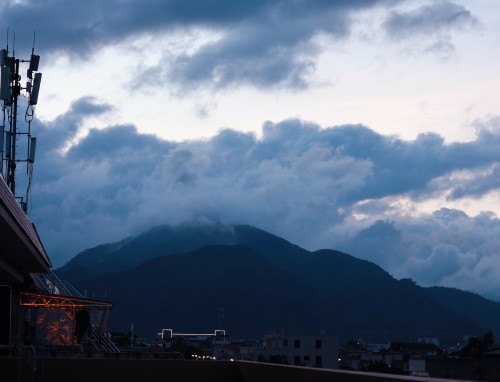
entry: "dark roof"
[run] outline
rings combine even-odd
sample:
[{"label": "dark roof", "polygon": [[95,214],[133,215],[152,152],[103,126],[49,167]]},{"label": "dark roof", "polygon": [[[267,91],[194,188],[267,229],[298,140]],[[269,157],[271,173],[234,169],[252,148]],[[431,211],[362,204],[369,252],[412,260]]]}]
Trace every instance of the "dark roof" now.
[{"label": "dark roof", "polygon": [[0,282],[22,282],[26,273],[43,273],[48,271],[51,267],[51,263],[42,244],[35,227],[30,221],[19,205],[1,175],[0,178]]}]

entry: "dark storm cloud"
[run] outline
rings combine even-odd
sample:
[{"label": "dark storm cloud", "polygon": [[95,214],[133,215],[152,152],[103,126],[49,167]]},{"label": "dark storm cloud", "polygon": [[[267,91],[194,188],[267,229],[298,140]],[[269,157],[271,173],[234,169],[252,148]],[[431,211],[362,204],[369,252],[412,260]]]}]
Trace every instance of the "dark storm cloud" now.
[{"label": "dark storm cloud", "polygon": [[[387,199],[403,197],[416,201],[440,194],[479,194],[475,189],[494,190],[498,183],[486,175],[500,164],[500,130],[494,120],[485,122],[472,142],[447,144],[437,134],[424,134],[412,141],[381,135],[361,125],[346,125],[322,129],[316,124],[295,120],[264,124],[261,137],[228,129],[223,130],[211,139],[173,143],[140,133],[132,126],[112,126],[103,130],[92,129],[85,137],[77,140],[84,118],[99,116],[109,110],[109,106],[97,104],[88,98],[76,102],[69,111],[50,124],[37,123],[39,146],[34,178],[31,215],[54,263],[60,265],[81,250],[101,243],[119,240],[158,224],[175,224],[195,220],[251,224],[270,231],[308,248],[334,247],[378,263],[397,276],[412,277],[422,283],[462,286],[491,295],[500,291],[500,284],[492,278],[500,273],[500,269],[493,268],[491,286],[481,286],[479,274],[490,267],[500,250],[500,240],[496,238],[500,224],[497,217],[486,213],[472,218],[460,211],[444,209],[416,219],[394,211]],[[381,216],[391,213],[394,222],[379,221],[371,227],[356,220],[356,215]],[[444,264],[448,262],[454,266],[444,269]]]},{"label": "dark storm cloud", "polygon": [[[354,12],[367,9],[380,4],[395,5],[403,0],[383,0],[333,1],[311,0],[287,1],[283,0],[239,1],[215,0],[208,1],[162,0],[117,0],[107,1],[89,0],[84,3],[59,0],[36,1],[27,0],[21,2],[5,1],[0,6],[0,26],[11,27],[11,33],[17,33],[18,39],[30,47],[32,30],[37,30],[37,49],[54,54],[64,53],[72,57],[87,57],[97,52],[101,47],[130,42],[134,37],[183,33],[187,34],[198,29],[216,33],[219,37],[214,41],[205,42],[193,52],[187,45],[182,52],[163,51],[158,66],[136,73],[132,85],[144,84],[153,70],[156,79],[182,85],[184,90],[202,85],[208,85],[218,88],[240,84],[246,84],[262,88],[276,85],[294,88],[303,88],[307,86],[309,74],[314,70],[315,60],[320,52],[319,46],[313,42],[314,36],[325,35],[338,39],[348,36],[355,19]],[[430,33],[472,20],[470,13],[462,7],[449,2],[441,2],[409,13],[393,12],[385,24],[388,31],[402,35],[415,32]],[[150,49],[160,49],[156,46]]]},{"label": "dark storm cloud", "polygon": [[[310,128],[302,132],[298,142],[302,142],[306,145],[323,146],[338,153],[345,157],[368,160],[370,164],[370,175],[365,178],[362,185],[342,196],[342,200],[349,202],[359,200],[377,198],[408,193],[414,197],[427,193],[434,187],[439,187],[430,182],[455,171],[473,169],[482,169],[499,158],[496,149],[495,139],[499,136],[486,138],[480,132],[476,143],[459,143],[445,144],[443,138],[434,133],[420,134],[415,141],[404,141],[398,138],[381,135],[372,130],[360,125],[347,125],[329,129]],[[285,129],[277,127],[273,134],[280,137],[276,140],[278,148],[281,142],[289,143],[289,136]],[[284,126],[297,121],[282,122]]]},{"label": "dark storm cloud", "polygon": [[[38,143],[35,175],[36,191],[34,215],[47,236],[48,247],[55,246],[54,260],[58,260],[63,247],[70,252],[85,245],[92,235],[94,240],[102,241],[124,222],[128,215],[129,203],[133,203],[138,194],[145,174],[150,173],[156,162],[161,160],[164,153],[171,145],[152,136],[140,135],[133,126],[116,126],[103,130],[93,130],[76,144],[69,147],[80,131],[82,122],[86,117],[98,116],[109,110],[111,106],[98,104],[92,98],[84,98],[72,105],[69,111],[52,122],[43,125],[37,119],[32,131],[37,131]],[[116,235],[123,235],[121,227]]]},{"label": "dark storm cloud", "polygon": [[[300,23],[302,17],[320,16],[324,13],[369,7],[383,1],[377,0],[343,1],[300,0],[292,2],[276,0],[238,1],[216,0],[204,1],[194,0],[133,0],[129,1],[117,0],[105,1],[89,0],[84,3],[70,2],[63,0],[49,0],[43,1],[27,0],[22,2],[4,1],[0,7],[1,13],[0,24],[7,26],[11,25],[20,30],[30,30],[34,28],[46,32],[41,34],[46,37],[43,45],[55,49],[75,51],[89,50],[93,47],[118,41],[133,35],[144,33],[154,33],[195,26],[230,28],[252,20],[255,25],[249,31],[256,34],[258,26],[272,19],[276,21]],[[288,33],[291,37],[298,32],[293,29]],[[272,41],[276,36],[271,35],[267,38]],[[337,28],[331,25],[328,30]],[[263,18],[261,23],[258,18]]]},{"label": "dark storm cloud", "polygon": [[402,39],[413,35],[430,34],[442,31],[447,31],[453,28],[460,28],[477,24],[476,18],[464,6],[453,3],[454,2],[440,0],[432,2],[410,11],[392,11],[384,24],[387,32],[392,38]]},{"label": "dark storm cloud", "polygon": [[[249,83],[259,87],[279,84],[295,87],[302,87],[306,84],[304,78],[312,66],[312,57],[302,58],[315,53],[304,45],[319,32],[342,36],[348,33],[347,11],[362,9],[381,2],[376,0],[352,1],[257,1],[228,1],[224,0],[198,1],[173,0],[167,1],[152,0],[130,1],[103,1],[91,0],[83,3],[58,0],[38,1],[29,0],[18,3],[7,2],[1,7],[0,25],[11,25],[20,31],[38,30],[39,46],[44,49],[82,56],[90,55],[102,46],[120,43],[133,36],[148,35],[190,30],[196,28],[221,32],[223,36],[219,41],[205,44],[196,53],[171,57],[169,52],[164,52],[164,60],[155,71],[163,74],[164,79],[181,83],[185,86],[207,83],[220,87],[239,82]],[[135,83],[142,83],[139,78]],[[142,75],[147,76],[150,70]]]},{"label": "dark storm cloud", "polygon": [[[461,182],[460,186],[454,188],[452,193],[448,197],[449,200],[454,200],[466,197],[471,197],[476,198],[481,197],[490,192],[500,188],[500,167],[497,163],[482,171],[474,174]],[[453,178],[444,180],[450,183],[454,182]]]},{"label": "dark storm cloud", "polygon": [[446,58],[450,57],[455,51],[450,32],[453,30],[461,30],[465,28],[478,27],[479,22],[471,12],[463,6],[446,0],[440,0],[438,1],[430,2],[411,10],[399,11],[401,10],[393,10],[386,19],[383,26],[388,36],[392,39],[399,41],[405,41],[416,37],[420,39],[424,36],[431,39],[422,51]]},{"label": "dark storm cloud", "polygon": [[500,220],[491,213],[484,212],[472,218],[461,211],[443,208],[429,215],[419,217],[399,216],[397,222],[385,221],[377,221],[372,226],[360,231],[348,239],[336,241],[338,248],[359,257],[376,263],[387,269],[397,278],[410,277],[425,286],[438,285],[456,287],[477,292],[498,301],[500,294],[500,284],[498,280],[500,273],[500,240],[498,234],[500,227]]},{"label": "dark storm cloud", "polygon": [[172,59],[167,58],[158,68],[167,68],[163,74],[168,80],[180,83],[184,86],[202,83],[210,83],[217,87],[223,87],[237,83],[249,83],[259,88],[277,84],[298,88],[307,86],[306,77],[314,67],[314,59],[317,54],[317,48],[309,41],[319,33],[327,33],[336,37],[345,37],[349,32],[349,23],[346,12],[348,7],[341,7],[333,4],[329,7],[320,7],[315,3],[283,2],[254,15],[249,15],[223,32],[223,36],[218,41],[206,44],[194,53],[181,55]]}]

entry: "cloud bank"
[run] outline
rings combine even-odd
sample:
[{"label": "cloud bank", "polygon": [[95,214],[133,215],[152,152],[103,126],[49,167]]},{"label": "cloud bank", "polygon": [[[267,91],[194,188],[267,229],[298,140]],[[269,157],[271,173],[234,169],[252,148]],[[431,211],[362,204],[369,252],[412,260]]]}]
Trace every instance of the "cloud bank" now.
[{"label": "cloud bank", "polygon": [[500,135],[500,121],[492,119],[478,129],[475,141],[446,144],[437,134],[424,134],[412,141],[404,141],[396,137],[382,135],[362,125],[345,125],[326,128],[300,120],[287,120],[277,123],[268,122],[263,125],[262,137],[225,128],[211,139],[179,142],[171,142],[137,132],[134,126],[112,126],[102,130],[93,129],[80,139],[82,120],[104,114],[110,106],[96,104],[93,99],[85,98],[74,104],[68,112],[50,123],[37,122],[39,153],[36,164],[31,215],[54,263],[59,266],[83,249],[138,233],[156,224],[178,224],[193,220],[206,220],[232,224],[245,223],[270,231],[309,249],[336,248],[379,264],[398,277],[411,277],[423,285],[451,285],[477,291],[489,296],[500,296],[500,260],[500,242],[497,238],[500,222],[494,214],[485,212],[472,218],[461,211],[443,208],[433,213],[416,215],[399,208],[394,202],[403,198],[416,203],[443,195],[452,201],[469,196],[476,198],[497,191]]},{"label": "cloud bank", "polygon": [[[439,1],[408,11],[407,0],[362,0],[324,1],[320,0],[198,1],[175,0],[109,1],[88,0],[83,4],[61,0],[38,1],[34,0],[2,1],[0,8],[0,25],[15,27],[18,33],[37,30],[41,47],[56,55],[64,54],[79,59],[91,56],[106,46],[122,45],[129,46],[132,40],[143,37],[178,35],[189,41],[185,45],[149,46],[150,50],[158,51],[161,57],[155,66],[138,71],[132,87],[145,83],[155,72],[157,80],[179,85],[185,90],[205,85],[217,89],[241,84],[262,88],[277,86],[298,89],[307,87],[309,74],[314,71],[316,59],[323,49],[316,41],[319,35],[335,41],[347,38],[356,22],[356,13],[380,7],[387,11],[381,26],[391,38],[403,39],[413,35],[434,35],[446,32],[446,39],[441,37],[432,49],[450,49],[450,30],[469,26],[475,22],[474,16],[464,7],[448,1]],[[204,36],[197,46],[189,38],[193,35]],[[29,34],[20,39],[30,41]]]}]

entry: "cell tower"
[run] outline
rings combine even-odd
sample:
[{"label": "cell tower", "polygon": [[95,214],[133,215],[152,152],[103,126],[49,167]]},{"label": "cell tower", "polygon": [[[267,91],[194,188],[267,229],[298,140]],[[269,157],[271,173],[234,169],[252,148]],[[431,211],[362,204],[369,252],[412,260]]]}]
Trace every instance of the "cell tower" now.
[{"label": "cell tower", "polygon": [[[11,56],[9,50],[7,31],[7,48],[0,50],[0,100],[2,104],[3,119],[0,123],[0,173],[6,181],[12,193],[20,203],[23,210],[27,214],[36,145],[36,138],[31,135],[31,125],[34,115],[34,108],[37,103],[42,75],[38,70],[40,56],[34,54],[34,40],[30,59],[20,59],[15,57],[15,35]],[[25,194],[21,195],[16,194],[16,172],[20,162],[26,163],[26,171],[28,178]],[[20,96],[25,96],[26,100],[25,126],[18,126],[18,116],[19,100]],[[20,64],[27,64],[27,80],[24,88],[21,83]],[[25,138],[24,145],[26,155],[19,155],[21,142],[20,138]]]}]

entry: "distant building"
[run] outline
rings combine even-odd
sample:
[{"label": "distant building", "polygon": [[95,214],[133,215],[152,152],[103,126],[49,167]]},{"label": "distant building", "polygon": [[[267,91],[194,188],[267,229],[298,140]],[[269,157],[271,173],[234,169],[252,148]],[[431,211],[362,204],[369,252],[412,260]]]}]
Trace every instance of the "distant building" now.
[{"label": "distant building", "polygon": [[418,343],[431,344],[438,346],[440,346],[440,343],[439,338],[435,337],[426,337],[424,338],[418,338]]},{"label": "distant building", "polygon": [[263,346],[254,350],[253,361],[265,361],[293,365],[325,368],[334,369],[338,369],[338,337],[333,335],[326,335],[322,334],[318,335],[298,334],[280,334],[276,335],[269,335],[264,337]]},{"label": "distant building", "polygon": [[384,350],[389,350],[391,346],[391,343],[387,342],[385,343],[371,343],[366,345],[366,350],[370,351],[368,352],[379,353]]},{"label": "distant building", "polygon": [[340,366],[342,369],[371,371],[383,369],[385,367],[390,368],[394,372],[397,370],[402,373],[408,373],[417,376],[426,376],[424,359],[436,358],[443,354],[443,350],[430,341],[423,341],[415,343],[395,342],[391,343],[375,344],[368,344],[364,346],[354,346],[350,343],[340,350]]},{"label": "distant building", "polygon": [[173,349],[174,343],[179,341],[188,346],[198,349],[201,354],[208,354],[215,355],[217,349],[226,346],[230,344],[230,336],[226,334],[225,330],[216,330],[212,333],[179,333],[175,332],[171,329],[162,329],[162,331],[157,334],[157,339],[156,344],[164,348],[164,350],[169,351]]}]

